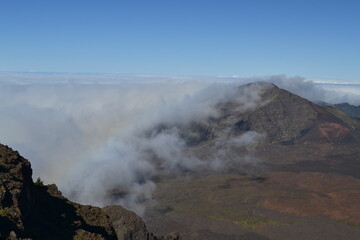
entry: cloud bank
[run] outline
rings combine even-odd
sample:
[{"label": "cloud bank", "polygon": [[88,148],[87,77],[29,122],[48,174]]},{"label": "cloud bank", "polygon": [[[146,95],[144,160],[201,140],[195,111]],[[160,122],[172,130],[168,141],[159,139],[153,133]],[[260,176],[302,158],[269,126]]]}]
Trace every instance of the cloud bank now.
[{"label": "cloud bank", "polygon": [[[176,174],[181,171],[196,171],[206,169],[210,171],[225,171],[234,161],[247,163],[257,161],[252,155],[232,155],[230,149],[235,146],[248,146],[256,143],[261,137],[258,133],[250,132],[239,137],[224,140],[223,146],[213,153],[207,161],[191,154],[177,126],[190,124],[194,121],[200,122],[208,118],[218,116],[216,105],[234,98],[237,85],[255,81],[267,81],[314,101],[347,100],[352,99],[356,102],[356,92],[337,95],[314,83],[299,77],[291,78],[284,76],[256,77],[248,79],[230,78],[205,78],[169,76],[150,76],[76,75],[2,74],[0,84],[0,142],[9,145],[18,150],[32,162],[35,177],[39,176],[49,183],[56,182],[65,195],[78,202],[102,206],[110,204],[121,204],[143,215],[146,204],[155,188],[152,178],[158,174]],[[262,87],[256,87],[248,90],[236,98],[242,105],[240,112],[258,106]],[[167,128],[158,128],[162,125],[171,126]]]}]

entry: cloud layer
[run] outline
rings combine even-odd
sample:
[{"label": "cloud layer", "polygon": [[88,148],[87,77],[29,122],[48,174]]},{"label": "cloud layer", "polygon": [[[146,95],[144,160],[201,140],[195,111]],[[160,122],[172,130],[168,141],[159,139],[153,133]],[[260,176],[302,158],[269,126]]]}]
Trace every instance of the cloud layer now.
[{"label": "cloud layer", "polygon": [[[145,201],[150,199],[155,186],[152,179],[156,174],[165,173],[175,174],[183,170],[194,171],[205,169],[212,171],[224,171],[233,161],[251,162],[257,159],[247,156],[231,155],[229,149],[233,146],[245,146],[254,144],[262,137],[257,133],[251,132],[233,139],[226,139],[225,145],[213,153],[207,161],[190,154],[177,126],[189,124],[194,121],[198,122],[218,115],[215,105],[234,98],[237,86],[244,83],[256,81],[267,81],[314,101],[347,100],[352,98],[356,100],[356,93],[336,94],[300,77],[290,78],[283,76],[276,76],[246,79],[220,78],[202,78],[188,77],[184,79],[174,76],[133,76],[59,75],[11,75],[2,76],[0,87],[0,141],[17,149],[32,162],[35,177],[39,176],[49,183],[56,182],[64,194],[74,200],[87,204],[104,205],[118,203],[136,211],[140,214],[144,213]],[[255,107],[259,104],[259,95],[262,91],[261,86],[245,90],[237,99],[243,107],[240,111]],[[164,124],[170,127],[158,131],[159,126]]]}]

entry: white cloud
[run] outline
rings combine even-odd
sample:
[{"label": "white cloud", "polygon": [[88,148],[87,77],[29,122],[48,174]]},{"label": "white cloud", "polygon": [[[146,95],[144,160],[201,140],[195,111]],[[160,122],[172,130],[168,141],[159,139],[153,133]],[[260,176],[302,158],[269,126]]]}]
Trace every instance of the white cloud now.
[{"label": "white cloud", "polygon": [[[227,169],[227,163],[243,161],[248,163],[255,160],[247,155],[240,156],[227,151],[235,146],[245,146],[254,144],[262,138],[256,133],[251,132],[237,138],[226,140],[227,147],[214,152],[209,163],[189,153],[176,125],[205,120],[211,116],[217,116],[216,104],[232,99],[237,92],[236,87],[241,84],[254,81],[267,81],[313,100],[336,99],[336,94],[329,94],[328,89],[300,77],[290,78],[283,76],[255,77],[251,79],[207,77],[112,75],[66,74],[2,73],[0,77],[0,142],[14,147],[32,162],[35,177],[40,176],[48,183],[55,182],[66,195],[79,202],[101,205],[113,203],[120,203],[140,213],[144,211],[143,199],[150,198],[155,185],[150,179],[161,171],[175,174],[180,170],[187,169],[192,171],[207,168],[218,171]],[[241,107],[240,112],[260,105],[261,87],[251,86],[236,98]],[[341,92],[337,100],[355,99],[357,92]],[[161,124],[172,126],[161,131],[155,129]]]}]

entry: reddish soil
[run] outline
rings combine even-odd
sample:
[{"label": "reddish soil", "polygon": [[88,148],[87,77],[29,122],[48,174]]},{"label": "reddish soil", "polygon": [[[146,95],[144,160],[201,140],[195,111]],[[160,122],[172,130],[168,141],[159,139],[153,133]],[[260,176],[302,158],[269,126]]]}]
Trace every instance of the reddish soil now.
[{"label": "reddish soil", "polygon": [[320,137],[325,139],[329,141],[334,140],[332,139],[337,139],[346,137],[350,132],[351,131],[347,128],[341,125],[342,124],[327,122],[323,122],[325,123],[319,123],[317,127],[318,127],[320,133]]},{"label": "reddish soil", "polygon": [[313,173],[297,173],[285,172],[283,173],[271,173],[268,179],[263,183],[265,186],[266,196],[263,202],[263,206],[269,209],[301,216],[326,216],[333,219],[354,222],[360,222],[360,180],[347,176],[335,174]]}]

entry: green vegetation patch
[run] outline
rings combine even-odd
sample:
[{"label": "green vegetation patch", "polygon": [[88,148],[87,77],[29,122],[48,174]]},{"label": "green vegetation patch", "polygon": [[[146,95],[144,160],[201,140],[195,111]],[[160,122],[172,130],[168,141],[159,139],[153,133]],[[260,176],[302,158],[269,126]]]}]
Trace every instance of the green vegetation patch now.
[{"label": "green vegetation patch", "polygon": [[351,222],[346,221],[342,222],[349,226],[355,228],[360,228],[360,223],[358,222]]},{"label": "green vegetation patch", "polygon": [[40,177],[39,176],[35,182],[34,181],[35,186],[42,187],[44,186],[44,184]]},{"label": "green vegetation patch", "polygon": [[11,214],[9,210],[5,208],[6,209],[0,209],[0,216],[2,217],[6,217],[7,218],[11,217]]}]

